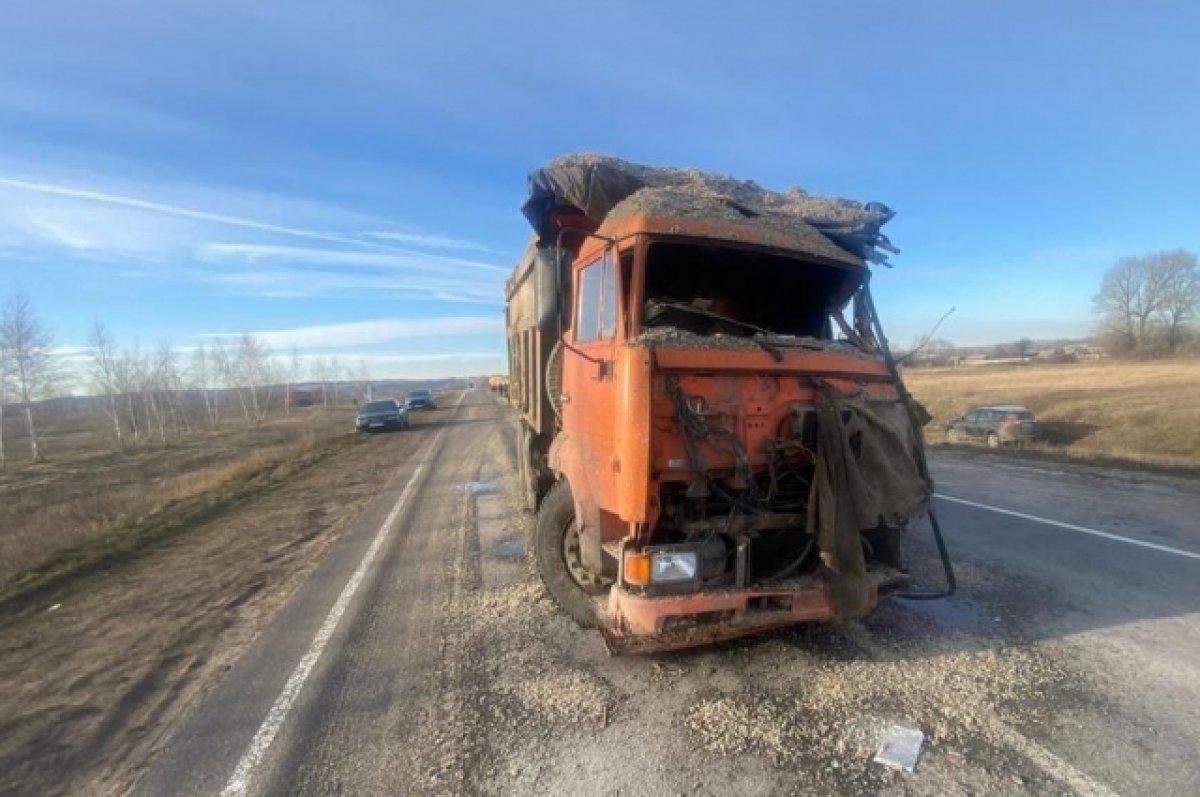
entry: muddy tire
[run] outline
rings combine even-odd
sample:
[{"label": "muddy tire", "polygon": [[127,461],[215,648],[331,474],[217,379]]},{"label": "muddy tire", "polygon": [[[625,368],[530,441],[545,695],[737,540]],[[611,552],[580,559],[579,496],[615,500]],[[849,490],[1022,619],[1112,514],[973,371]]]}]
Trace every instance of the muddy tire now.
[{"label": "muddy tire", "polygon": [[574,499],[566,482],[557,482],[545,496],[535,517],[533,544],[536,567],[548,593],[558,606],[583,628],[595,628],[598,623],[591,596],[605,591],[596,585],[583,585],[573,576],[564,552],[566,542],[576,523]]},{"label": "muddy tire", "polygon": [[1000,447],[1001,443],[1000,439],[997,434],[993,433],[989,433],[986,440],[988,447],[995,449]]}]

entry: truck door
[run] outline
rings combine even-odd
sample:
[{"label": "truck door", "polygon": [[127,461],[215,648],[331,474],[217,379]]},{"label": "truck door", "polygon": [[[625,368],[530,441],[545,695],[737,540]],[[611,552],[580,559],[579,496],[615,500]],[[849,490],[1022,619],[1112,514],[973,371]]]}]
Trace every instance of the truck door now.
[{"label": "truck door", "polygon": [[579,483],[571,484],[580,503],[591,501],[595,507],[612,511],[615,506],[615,480],[612,460],[615,450],[615,417],[617,376],[614,357],[618,326],[620,296],[615,251],[611,247],[576,271],[574,322],[570,333],[573,345],[564,350],[562,422],[564,431],[577,444],[585,474],[572,475]]}]

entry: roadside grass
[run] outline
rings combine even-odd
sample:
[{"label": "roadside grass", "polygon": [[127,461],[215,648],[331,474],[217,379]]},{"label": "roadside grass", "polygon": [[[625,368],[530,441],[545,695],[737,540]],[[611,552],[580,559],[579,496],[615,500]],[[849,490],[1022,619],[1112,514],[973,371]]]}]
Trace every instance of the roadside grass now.
[{"label": "roadside grass", "polygon": [[1186,470],[1200,469],[1200,358],[1147,362],[1106,361],[1094,363],[906,370],[903,377],[911,392],[934,415],[925,436],[931,445],[946,444],[944,428],[948,420],[979,404],[1014,403],[1029,405],[1043,426],[1044,439],[1026,447],[1029,454]]},{"label": "roadside grass", "polygon": [[349,411],[308,410],[260,424],[244,425],[232,423],[216,431],[198,432],[165,445],[149,444],[117,450],[109,437],[70,416],[45,425],[47,460],[38,463],[18,462],[0,475],[0,602],[37,590],[64,577],[126,555],[216,512],[225,504],[263,489],[330,452],[338,440],[351,441]]}]

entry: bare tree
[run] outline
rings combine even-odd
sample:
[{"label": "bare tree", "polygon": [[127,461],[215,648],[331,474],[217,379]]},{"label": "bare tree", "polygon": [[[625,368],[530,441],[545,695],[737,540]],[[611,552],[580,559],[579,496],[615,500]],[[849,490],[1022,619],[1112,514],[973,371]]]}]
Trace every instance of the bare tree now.
[{"label": "bare tree", "polygon": [[326,361],[320,358],[315,358],[310,365],[310,370],[312,379],[321,385],[323,408],[328,409],[330,405],[329,400],[329,375]]},{"label": "bare tree", "polygon": [[1099,316],[1101,331],[1118,350],[1127,352],[1155,348],[1155,339],[1162,339],[1167,351],[1174,351],[1180,341],[1186,324],[1195,317],[1200,300],[1200,278],[1198,274],[1196,256],[1192,253],[1181,249],[1154,253],[1139,257],[1124,258],[1106,272],[1100,291],[1094,298],[1094,312]]},{"label": "bare tree", "polygon": [[155,369],[157,380],[157,389],[164,412],[164,416],[169,414],[175,436],[190,432],[191,426],[184,401],[186,387],[179,363],[178,354],[169,342],[162,342],[155,352]]},{"label": "bare tree", "polygon": [[163,371],[164,365],[162,348],[143,361],[143,366],[140,370],[140,386],[149,426],[157,430],[160,443],[166,445],[166,421],[168,411],[164,385],[167,380]]},{"label": "bare tree", "polygon": [[1025,359],[1031,356],[1033,348],[1033,341],[1027,337],[1022,337],[1013,344],[1013,349],[1016,357]]},{"label": "bare tree", "polygon": [[10,297],[0,316],[0,348],[5,348],[16,396],[24,406],[32,459],[37,462],[41,457],[32,405],[34,401],[49,394],[56,379],[56,366],[52,352],[53,339],[49,330],[34,314],[33,309],[26,295],[19,292]]},{"label": "bare tree", "polygon": [[123,447],[124,442],[120,402],[121,382],[120,376],[121,358],[112,338],[103,324],[97,320],[94,324],[88,340],[91,358],[89,374],[93,388],[98,391],[103,399],[104,410],[112,424],[117,447]]},{"label": "bare tree", "polygon": [[138,402],[145,365],[139,347],[135,344],[133,348],[122,351],[119,361],[117,372],[121,394],[124,398],[124,411],[127,427],[132,436],[135,445],[140,441],[142,428],[138,416]]},{"label": "bare tree", "polygon": [[286,369],[286,382],[284,402],[285,411],[285,415],[290,415],[293,401],[293,391],[295,383],[300,377],[301,371],[301,363],[297,347],[293,345]]},{"label": "bare tree", "polygon": [[[218,340],[210,346],[209,354],[212,365],[214,378],[225,390],[233,390],[245,412],[247,411],[243,393],[237,387],[236,375],[234,369],[233,356],[225,342]],[[218,393],[216,404],[219,424],[219,412],[220,398]]]},{"label": "bare tree", "polygon": [[360,358],[354,369],[353,377],[357,385],[359,397],[360,401],[368,402],[372,400],[372,379],[366,359]]},{"label": "bare tree", "polygon": [[329,358],[327,366],[329,380],[332,387],[332,400],[335,407],[338,405],[340,397],[340,383],[342,376],[342,367],[338,358],[335,356]]},{"label": "bare tree", "polygon": [[1135,350],[1143,339],[1144,329],[1155,309],[1147,294],[1145,269],[1140,258],[1124,258],[1106,272],[1100,291],[1093,299],[1094,311],[1100,318],[1102,332],[1111,339],[1114,346],[1125,351]]},{"label": "bare tree", "polygon": [[194,389],[200,391],[200,400],[204,402],[204,416],[211,428],[217,428],[213,422],[212,399],[209,393],[209,382],[212,378],[212,372],[208,364],[208,352],[202,344],[192,350],[192,356],[187,368],[188,384]]},{"label": "bare tree", "polygon": [[1175,352],[1183,341],[1183,334],[1189,324],[1200,312],[1200,270],[1195,253],[1180,249],[1162,253],[1156,256],[1151,266],[1159,278],[1157,282],[1161,289],[1162,296],[1157,314],[1164,336],[1168,352]]},{"label": "bare tree", "polygon": [[249,401],[249,406],[255,421],[262,421],[266,418],[273,395],[279,381],[279,376],[277,364],[265,342],[247,331],[240,337],[236,355],[234,359],[237,379]]},{"label": "bare tree", "polygon": [[244,381],[244,372],[239,351],[232,350],[222,341],[218,340],[212,344],[210,351],[215,373],[225,388],[234,392],[242,409],[245,421],[248,425],[252,421],[251,404],[251,399],[248,394],[248,388]]}]

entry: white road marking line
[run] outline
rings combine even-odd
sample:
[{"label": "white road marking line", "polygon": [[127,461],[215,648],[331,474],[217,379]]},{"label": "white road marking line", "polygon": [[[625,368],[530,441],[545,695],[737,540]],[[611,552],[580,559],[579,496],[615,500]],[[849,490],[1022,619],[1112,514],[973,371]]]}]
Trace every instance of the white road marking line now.
[{"label": "white road marking line", "polygon": [[944,500],[1048,525],[1125,543],[1187,558],[1200,560],[1200,553],[1158,544],[1086,527],[1015,511],[938,493],[936,497]]},{"label": "white road marking line", "polygon": [[1041,770],[1069,787],[1080,797],[1120,797],[1117,793],[1103,784],[1093,779],[1047,748],[1022,734],[993,715],[988,715],[980,718],[990,731],[1012,749],[1023,755]]},{"label": "white road marking line", "polygon": [[[407,504],[412,492],[429,460],[437,450],[445,429],[441,429],[434,437],[396,502],[385,519],[363,558],[338,597],[307,650],[292,673],[221,793],[222,797],[241,797],[248,792],[254,770],[261,762],[302,690],[311,672],[361,584],[369,568],[391,531],[399,515]],[[467,393],[463,391],[454,407],[456,413]]]}]

